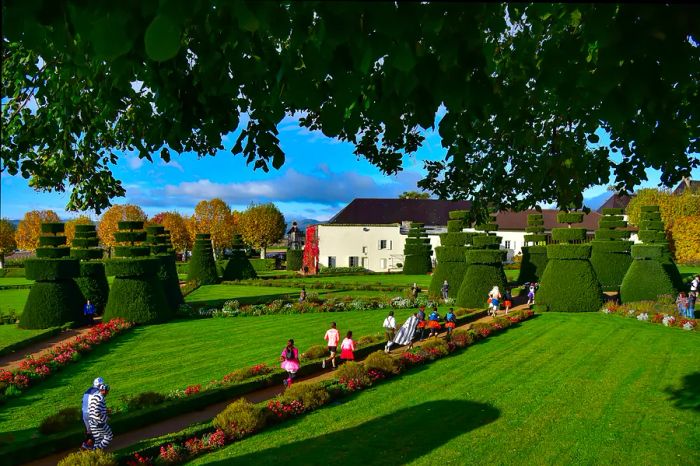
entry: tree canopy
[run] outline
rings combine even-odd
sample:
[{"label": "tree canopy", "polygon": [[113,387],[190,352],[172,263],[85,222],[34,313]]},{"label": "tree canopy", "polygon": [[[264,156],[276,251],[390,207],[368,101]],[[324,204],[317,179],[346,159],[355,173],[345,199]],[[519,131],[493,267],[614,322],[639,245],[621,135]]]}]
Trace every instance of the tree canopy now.
[{"label": "tree canopy", "polygon": [[[437,109],[445,110],[437,129],[447,153],[445,159],[425,162],[428,175],[418,186],[442,198],[471,198],[477,211],[483,206],[523,209],[545,201],[580,208],[585,187],[607,183],[612,171],[615,189],[630,190],[644,178],[647,167],[662,170],[662,182],[670,186],[699,166],[700,96],[697,92],[700,74],[698,5],[578,4],[471,4],[420,2],[269,2],[218,0],[129,0],[105,2],[5,0],[3,6],[2,168],[12,174],[21,173],[37,189],[71,190],[69,209],[103,208],[126,191],[111,171],[120,151],[135,151],[146,160],[159,156],[168,162],[172,151],[212,155],[223,149],[222,135],[241,130],[232,149],[256,169],[280,168],[286,159],[279,145],[277,126],[287,114],[302,114],[299,125],[354,144],[356,152],[388,174],[400,171],[403,155],[415,152],[423,141],[422,130],[434,127]],[[599,128],[611,135],[608,146],[596,146]]]},{"label": "tree canopy", "polygon": [[400,199],[427,199],[431,198],[429,193],[413,191],[406,191],[398,195],[399,200]]}]

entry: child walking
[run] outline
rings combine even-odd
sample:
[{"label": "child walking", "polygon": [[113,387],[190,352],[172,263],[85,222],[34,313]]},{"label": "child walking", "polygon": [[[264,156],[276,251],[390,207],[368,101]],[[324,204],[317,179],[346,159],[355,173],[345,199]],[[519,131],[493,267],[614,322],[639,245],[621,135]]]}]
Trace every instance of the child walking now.
[{"label": "child walking", "polygon": [[448,339],[451,335],[452,330],[456,327],[456,316],[454,313],[454,309],[452,308],[451,307],[445,317],[445,328],[447,329],[447,333],[448,337]]},{"label": "child walking", "polygon": [[686,296],[685,292],[680,292],[676,300],[676,303],[679,315],[682,317],[687,317],[688,315],[687,308],[688,310],[688,299]]},{"label": "child walking", "polygon": [[[336,323],[331,321],[331,327],[325,334],[324,338],[327,342],[328,348],[330,355],[329,359],[330,359],[333,368],[336,368],[336,364],[335,360],[339,338],[339,332],[336,328]],[[326,369],[325,368],[327,359],[322,360],[322,368]]]},{"label": "child walking", "polygon": [[344,339],[341,344],[341,351],[340,358],[343,360],[354,360],[355,343],[352,339],[352,331],[348,331]]},{"label": "child walking", "polygon": [[527,297],[528,297],[528,301],[527,302],[528,306],[534,305],[535,303],[535,284],[531,283],[529,286]]},{"label": "child walking", "polygon": [[506,289],[504,293],[504,297],[505,314],[507,315],[512,305],[512,298],[510,290]]},{"label": "child walking", "polygon": [[294,345],[294,339],[289,339],[285,348],[284,348],[280,357],[281,364],[281,368],[288,372],[288,377],[283,382],[285,387],[291,386],[293,380],[300,367],[298,350]]},{"label": "child walking", "polygon": [[430,331],[428,336],[429,338],[434,336],[437,337],[441,327],[439,322],[440,316],[436,306],[433,306],[432,312],[430,314],[428,318],[428,323],[427,327],[428,327]]}]

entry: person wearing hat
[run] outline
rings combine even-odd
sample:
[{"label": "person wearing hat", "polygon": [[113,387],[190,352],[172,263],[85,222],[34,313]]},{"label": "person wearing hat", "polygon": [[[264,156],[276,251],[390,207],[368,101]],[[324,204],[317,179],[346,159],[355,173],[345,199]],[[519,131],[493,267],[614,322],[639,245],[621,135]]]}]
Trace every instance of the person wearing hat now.
[{"label": "person wearing hat", "polygon": [[109,392],[109,387],[100,376],[93,381],[93,386],[88,389],[83,395],[82,414],[88,437],[82,446],[85,449],[104,449],[111,443],[113,436],[111,429],[107,423],[108,419],[105,397]]}]

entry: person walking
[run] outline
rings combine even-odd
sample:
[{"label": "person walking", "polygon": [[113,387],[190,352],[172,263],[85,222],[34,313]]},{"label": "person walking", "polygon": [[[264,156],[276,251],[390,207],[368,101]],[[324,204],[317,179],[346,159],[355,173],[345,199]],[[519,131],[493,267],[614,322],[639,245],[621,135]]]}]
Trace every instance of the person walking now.
[{"label": "person walking", "polygon": [[95,308],[94,303],[93,305],[89,299],[88,299],[85,305],[83,310],[84,314],[86,320],[89,325],[93,325],[94,321]]},{"label": "person walking", "polygon": [[346,361],[350,360],[354,360],[354,351],[356,345],[352,338],[352,331],[348,331],[344,339],[341,344],[341,351],[340,358]]},{"label": "person walking", "polygon": [[417,285],[418,284],[414,282],[413,286],[411,288],[411,295],[414,300],[416,299],[419,291],[419,289]]},{"label": "person walking", "polygon": [[388,315],[385,319],[383,323],[383,327],[385,331],[385,336],[388,344],[394,338],[396,330],[396,321],[394,317],[394,310],[390,310]]},{"label": "person walking", "polygon": [[700,289],[700,275],[696,275],[693,279],[690,284],[690,291],[693,292],[697,293]]},{"label": "person walking", "polygon": [[449,308],[449,310],[445,317],[445,328],[447,329],[447,333],[448,337],[448,339],[451,335],[452,330],[456,327],[456,316],[453,308]]},{"label": "person walking", "polygon": [[[331,328],[327,330],[324,339],[327,341],[328,349],[330,356],[329,358],[334,369],[336,368],[336,363],[335,359],[336,357],[337,347],[339,340],[339,332],[336,328],[336,323],[331,321]],[[326,368],[327,359],[322,360],[322,368]]]},{"label": "person walking", "polygon": [[301,303],[303,303],[306,299],[307,294],[304,286],[302,286],[298,302]]},{"label": "person walking", "polygon": [[510,290],[506,289],[504,293],[504,300],[505,314],[507,315],[509,311],[509,310],[512,306],[512,296]]},{"label": "person walking", "polygon": [[416,330],[418,334],[420,341],[423,341],[425,337],[425,328],[426,324],[425,317],[426,319],[425,310],[425,306],[420,306],[418,311],[416,315],[417,315],[418,321],[417,325]]},{"label": "person walking", "polygon": [[432,311],[428,318],[428,322],[427,326],[429,329],[429,333],[428,338],[437,337],[440,330],[441,326],[439,322],[440,316],[438,312],[437,306],[433,306]]},{"label": "person walking", "polygon": [[300,367],[298,350],[294,345],[294,339],[289,339],[286,346],[283,350],[280,357],[281,363],[281,368],[285,370],[288,374],[287,378],[282,381],[285,387],[291,386],[293,380]]},{"label": "person walking", "polygon": [[388,342],[385,348],[385,353],[390,353],[392,345],[408,345],[408,349],[412,348],[418,322],[418,317],[416,312],[407,318],[407,319],[394,337],[392,341]]},{"label": "person walking", "polygon": [[681,291],[678,296],[676,300],[677,309],[680,316],[684,317],[688,317],[688,299],[685,293]]},{"label": "person walking", "polygon": [[695,308],[698,292],[696,291],[694,292],[689,293],[688,301],[687,314],[689,318],[694,319],[695,317]]},{"label": "person walking", "polygon": [[449,284],[447,280],[444,280],[441,289],[442,298],[445,302],[448,298],[449,290]]},{"label": "person walking", "polygon": [[495,318],[500,305],[500,300],[502,296],[499,290],[498,286],[494,286],[490,292],[489,292],[488,296],[490,303],[491,313]]},{"label": "person walking", "polygon": [[83,420],[86,426],[87,433],[92,439],[88,439],[83,443],[82,448],[91,450],[94,449],[105,449],[111,442],[113,438],[113,434],[109,425],[105,398],[109,392],[110,388],[100,376],[93,381],[93,386],[84,393],[82,404],[82,412]]},{"label": "person walking", "polygon": [[536,288],[534,283],[530,283],[528,289],[528,293],[527,295],[528,299],[527,303],[529,307],[535,304],[535,292]]}]

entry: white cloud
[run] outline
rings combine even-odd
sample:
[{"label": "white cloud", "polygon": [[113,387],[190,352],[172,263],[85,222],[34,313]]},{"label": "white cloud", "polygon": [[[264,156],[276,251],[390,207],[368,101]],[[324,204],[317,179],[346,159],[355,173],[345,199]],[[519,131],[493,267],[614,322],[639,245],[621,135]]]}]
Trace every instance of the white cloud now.
[{"label": "white cloud", "polygon": [[133,170],[137,170],[141,168],[141,167],[144,163],[144,159],[140,158],[137,156],[128,156],[126,157],[128,166]]},{"label": "white cloud", "polygon": [[162,159],[160,165],[166,167],[171,167],[176,169],[179,171],[184,173],[184,169],[181,164],[180,165],[177,161],[171,160],[167,163],[164,161]]}]

